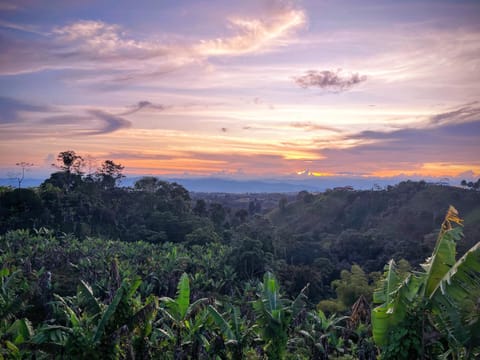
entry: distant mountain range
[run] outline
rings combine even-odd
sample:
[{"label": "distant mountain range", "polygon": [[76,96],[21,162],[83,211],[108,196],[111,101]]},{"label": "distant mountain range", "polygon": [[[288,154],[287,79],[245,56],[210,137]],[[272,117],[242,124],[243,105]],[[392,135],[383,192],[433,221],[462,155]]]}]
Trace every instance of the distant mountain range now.
[{"label": "distant mountain range", "polygon": [[[164,180],[171,182],[176,182],[180,184],[190,191],[195,192],[243,193],[279,193],[298,192],[304,190],[312,192],[322,192],[330,188],[350,186],[357,190],[380,189],[389,185],[393,185],[408,178],[359,178],[337,177],[307,177],[291,178],[269,179],[238,179],[214,177],[190,178],[164,178],[158,177]],[[22,187],[35,187],[40,185],[45,179],[26,178],[22,183]],[[18,187],[18,182],[14,179],[0,178],[0,186],[7,186]],[[126,177],[122,182],[121,186],[132,186],[140,177]],[[459,181],[451,180],[451,185],[459,185]],[[438,183],[438,179],[427,179],[425,180]],[[448,185],[448,182],[442,180],[442,184]]]}]

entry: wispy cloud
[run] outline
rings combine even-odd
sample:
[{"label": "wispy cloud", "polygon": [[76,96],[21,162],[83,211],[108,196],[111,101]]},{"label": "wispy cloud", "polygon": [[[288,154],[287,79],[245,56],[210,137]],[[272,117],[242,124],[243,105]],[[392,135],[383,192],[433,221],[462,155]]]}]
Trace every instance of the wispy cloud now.
[{"label": "wispy cloud", "polygon": [[31,104],[15,99],[6,97],[0,97],[0,124],[4,124],[17,122],[22,120],[22,113],[27,112],[44,112],[48,110],[48,107],[46,106]]},{"label": "wispy cloud", "polygon": [[282,10],[277,9],[262,19],[232,17],[229,24],[235,35],[199,41],[185,38],[170,42],[155,40],[151,38],[137,39],[120,25],[91,20],[80,20],[42,32],[31,26],[18,24],[11,22],[0,22],[0,26],[31,32],[39,36],[28,39],[19,39],[7,32],[0,34],[0,44],[2,48],[0,74],[9,75],[34,72],[46,69],[73,69],[86,70],[97,73],[102,70],[102,80],[130,81],[135,78],[156,77],[177,68],[200,63],[211,57],[241,55],[266,50],[276,46],[281,46],[293,30],[305,23],[305,12],[285,6]]},{"label": "wispy cloud", "polygon": [[44,131],[46,126],[55,126],[56,131],[64,130],[65,135],[77,136],[98,135],[111,133],[124,128],[130,128],[131,122],[124,118],[99,109],[88,109],[85,111],[73,111],[59,107],[55,107],[35,104],[31,104],[12,98],[0,97],[0,128],[4,126],[4,132],[8,129],[19,127],[26,127],[28,131],[24,133],[17,131],[17,136],[25,136],[29,131],[33,131],[38,135]]},{"label": "wispy cloud", "polygon": [[196,46],[196,50],[201,54],[208,56],[229,55],[238,55],[256,51],[262,49],[267,49],[274,45],[278,45],[278,42],[283,39],[293,30],[305,24],[306,20],[306,16],[303,10],[293,9],[284,9],[283,11],[275,13],[272,17],[264,20],[256,19],[234,18],[230,19],[231,26],[239,33],[235,36],[202,41],[200,45]]},{"label": "wispy cloud", "polygon": [[1,0],[0,3],[0,11],[13,11],[18,9],[18,5],[13,2],[14,1],[9,1]]},{"label": "wispy cloud", "polygon": [[294,77],[294,82],[299,86],[303,88],[310,88],[314,87],[326,90],[338,92],[349,90],[350,88],[367,80],[367,76],[354,73],[343,75],[341,69],[335,71],[327,70],[320,71],[312,70],[307,71],[303,76]]},{"label": "wispy cloud", "polygon": [[159,111],[165,110],[166,106],[159,104],[154,104],[149,101],[143,100],[144,101],[140,101],[134,105],[128,110],[127,111],[120,114],[121,115],[128,115],[136,113],[144,109],[158,110]]},{"label": "wispy cloud", "polygon": [[53,33],[56,43],[64,46],[57,53],[59,57],[72,58],[79,57],[83,59],[96,60],[121,60],[146,59],[156,57],[161,57],[169,54],[174,50],[170,47],[160,43],[152,41],[139,41],[128,37],[125,31],[119,26],[115,24],[109,24],[101,21],[81,20],[62,27],[57,27],[53,29]]},{"label": "wispy cloud", "polygon": [[479,103],[480,102],[476,101],[465,105],[459,108],[435,115],[430,118],[429,122],[434,125],[439,125],[451,122],[453,121],[458,122],[464,122],[476,120],[480,119],[480,108]]},{"label": "wispy cloud", "polygon": [[90,110],[87,112],[96,119],[101,120],[101,126],[96,129],[86,133],[88,135],[98,135],[110,133],[125,128],[131,127],[131,122],[121,117],[114,115],[108,113],[100,110]]},{"label": "wispy cloud", "polygon": [[118,130],[131,127],[131,122],[119,116],[97,109],[88,109],[84,113],[76,114],[67,114],[44,117],[40,121],[42,124],[47,125],[64,126],[65,133],[71,136],[78,136],[101,135],[112,133]]},{"label": "wispy cloud", "polygon": [[[353,141],[354,145],[338,148],[322,148],[317,151],[326,157],[318,162],[319,168],[332,172],[338,171],[349,164],[355,164],[355,168],[361,172],[369,174],[390,169],[394,171],[416,171],[420,174],[430,170],[438,175],[442,170],[441,166],[435,167],[431,164],[470,164],[471,168],[480,169],[480,162],[477,156],[480,150],[478,139],[480,132],[480,108],[465,110],[465,107],[461,107],[455,111],[451,111],[432,116],[418,126],[390,131],[364,131],[346,136],[343,142]],[[470,121],[463,121],[467,112]],[[460,167],[463,172],[465,167]]]},{"label": "wispy cloud", "polygon": [[343,131],[339,129],[331,126],[330,126],[318,124],[315,124],[311,122],[295,122],[290,124],[291,127],[299,129],[303,129],[309,131],[329,131],[337,133],[341,133]]}]

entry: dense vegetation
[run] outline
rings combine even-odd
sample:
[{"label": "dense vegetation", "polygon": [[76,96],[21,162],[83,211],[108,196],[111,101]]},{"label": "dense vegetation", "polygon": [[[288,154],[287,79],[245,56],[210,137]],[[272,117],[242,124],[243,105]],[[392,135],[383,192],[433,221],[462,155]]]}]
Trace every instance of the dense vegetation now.
[{"label": "dense vegetation", "polygon": [[[379,191],[332,190],[321,194],[299,193],[294,202],[282,197],[274,210],[264,214],[258,200],[232,210],[228,205],[197,197],[194,202],[183,187],[151,177],[141,178],[132,189],[118,187],[123,167],[108,160],[93,174],[81,173],[82,158],[70,151],[59,154],[59,169],[37,189],[0,189],[0,281],[0,358],[67,358],[278,359],[377,358],[380,350],[384,359],[436,358],[441,354],[451,358],[477,356],[480,338],[470,335],[479,333],[478,305],[479,287],[479,250],[475,243],[480,234],[480,193],[474,189],[455,188],[410,181]],[[455,286],[472,288],[460,301],[453,296],[445,304],[436,285],[458,295]],[[376,348],[371,332],[370,313],[372,300],[377,306],[374,311]],[[433,255],[425,273],[416,271],[432,250]],[[447,211],[449,204],[454,204],[465,218],[464,228],[454,210]],[[459,264],[455,264],[456,241],[461,255],[471,248]],[[380,271],[388,261],[384,281]],[[462,230],[467,236],[459,242]]]}]

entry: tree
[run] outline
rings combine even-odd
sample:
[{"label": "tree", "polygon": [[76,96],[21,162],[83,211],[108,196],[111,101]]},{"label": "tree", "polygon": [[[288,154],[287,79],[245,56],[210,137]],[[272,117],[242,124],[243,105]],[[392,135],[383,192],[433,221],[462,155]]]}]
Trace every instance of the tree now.
[{"label": "tree", "polygon": [[135,182],[134,187],[136,190],[143,191],[151,193],[154,193],[158,188],[161,182],[158,178],[151,176],[146,176],[141,178]]},{"label": "tree", "polygon": [[82,168],[84,164],[83,158],[79,155],[77,155],[75,151],[71,150],[67,150],[59,153],[57,157],[57,164],[53,164],[51,165],[65,172],[70,173],[81,175],[82,173]]},{"label": "tree", "polygon": [[117,183],[123,178],[126,177],[122,173],[124,168],[121,164],[117,164],[111,160],[105,160],[95,174],[95,177],[98,178],[102,186],[106,189],[110,189],[114,188]]},{"label": "tree", "polygon": [[17,175],[18,187],[19,188],[21,188],[21,183],[23,182],[25,175],[25,171],[29,171],[27,170],[34,165],[33,163],[23,162],[18,162],[20,163],[16,163],[16,166],[20,167],[21,171],[22,172]]},{"label": "tree", "polygon": [[471,188],[469,189],[478,190],[480,187],[480,179],[479,179],[475,182],[471,181],[467,182],[466,180],[462,180],[461,182],[461,186]]}]

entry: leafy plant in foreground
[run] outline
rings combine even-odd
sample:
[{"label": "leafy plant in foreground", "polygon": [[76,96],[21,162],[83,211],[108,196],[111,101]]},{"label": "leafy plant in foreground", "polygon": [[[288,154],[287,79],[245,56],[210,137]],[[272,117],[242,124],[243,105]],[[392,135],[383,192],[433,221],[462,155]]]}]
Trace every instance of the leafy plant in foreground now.
[{"label": "leafy plant in foreground", "polygon": [[[404,281],[399,277],[393,259],[387,266],[382,285],[374,294],[374,302],[379,304],[372,312],[373,335],[376,342],[383,350],[397,343],[408,341],[411,346],[408,351],[414,351],[416,357],[428,356],[428,338],[435,339],[435,329],[448,341],[448,353],[454,358],[471,359],[480,353],[480,325],[478,307],[478,301],[480,293],[480,243],[475,244],[459,261],[455,259],[456,243],[462,236],[462,222],[455,208],[450,207],[441,228],[433,254],[422,266],[425,271],[409,274]],[[420,325],[419,331],[408,332],[413,321]],[[395,358],[396,354],[390,357],[384,351],[382,359]],[[398,339],[398,333],[406,335]]]}]

